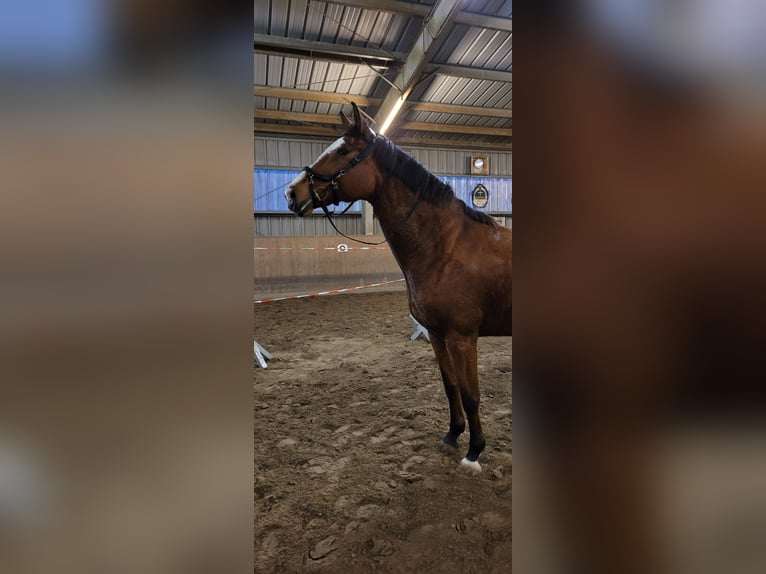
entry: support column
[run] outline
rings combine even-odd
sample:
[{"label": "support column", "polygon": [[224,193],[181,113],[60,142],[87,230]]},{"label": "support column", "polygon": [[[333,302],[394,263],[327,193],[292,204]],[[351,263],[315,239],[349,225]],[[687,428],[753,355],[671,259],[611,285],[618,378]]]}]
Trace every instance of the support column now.
[{"label": "support column", "polygon": [[363,227],[365,235],[373,235],[374,233],[373,210],[372,205],[367,202],[363,202]]}]

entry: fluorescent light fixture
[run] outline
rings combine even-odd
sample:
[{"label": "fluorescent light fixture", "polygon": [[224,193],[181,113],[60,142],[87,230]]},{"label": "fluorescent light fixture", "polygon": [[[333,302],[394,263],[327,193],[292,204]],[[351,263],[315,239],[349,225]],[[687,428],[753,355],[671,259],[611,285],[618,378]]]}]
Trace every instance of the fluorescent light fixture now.
[{"label": "fluorescent light fixture", "polygon": [[387,130],[390,126],[401,108],[404,102],[404,97],[399,97],[396,101],[391,111],[379,130],[380,135],[384,135]]}]

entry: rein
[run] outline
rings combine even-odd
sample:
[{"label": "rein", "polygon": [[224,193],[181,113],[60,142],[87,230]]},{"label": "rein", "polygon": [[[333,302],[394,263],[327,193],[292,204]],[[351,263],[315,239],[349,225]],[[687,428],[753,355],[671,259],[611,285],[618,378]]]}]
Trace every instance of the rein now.
[{"label": "rein", "polygon": [[[332,175],[328,176],[315,172],[310,166],[306,166],[302,169],[307,173],[310,197],[300,208],[297,213],[301,214],[311,207],[318,205],[335,231],[342,236],[355,242],[367,245],[380,245],[387,242],[387,238],[379,242],[369,242],[356,239],[347,235],[338,229],[334,221],[335,216],[328,211],[327,204],[327,193],[324,198],[319,197],[314,184],[314,179],[331,183],[325,190],[330,189],[332,193],[332,203],[339,204],[338,193],[339,189],[338,182],[345,174],[371,154],[378,139],[377,135],[368,144],[366,148],[355,157],[345,166]],[[398,227],[404,226],[411,216],[420,202],[422,194],[419,190],[415,202]],[[352,201],[339,215],[344,215],[356,201]]]}]

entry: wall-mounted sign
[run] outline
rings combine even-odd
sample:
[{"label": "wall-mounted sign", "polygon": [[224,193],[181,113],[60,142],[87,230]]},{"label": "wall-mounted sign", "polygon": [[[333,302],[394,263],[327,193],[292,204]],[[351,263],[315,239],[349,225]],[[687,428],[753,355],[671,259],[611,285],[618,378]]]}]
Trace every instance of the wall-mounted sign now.
[{"label": "wall-mounted sign", "polygon": [[489,192],[486,187],[482,184],[477,184],[473,190],[471,195],[473,206],[480,208],[484,208],[488,204],[489,196]]}]

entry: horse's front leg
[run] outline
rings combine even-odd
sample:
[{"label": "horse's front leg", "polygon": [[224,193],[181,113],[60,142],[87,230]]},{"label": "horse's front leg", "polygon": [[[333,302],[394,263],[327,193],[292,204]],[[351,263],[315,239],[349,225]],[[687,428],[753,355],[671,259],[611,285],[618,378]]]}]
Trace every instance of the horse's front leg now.
[{"label": "horse's front leg", "polygon": [[457,381],[457,377],[445,344],[443,339],[432,333],[431,336],[431,343],[438,361],[446,395],[449,401],[450,415],[450,419],[449,430],[441,440],[444,444],[454,448],[458,447],[457,439],[465,430],[465,420],[461,403],[461,399]]},{"label": "horse's front leg", "polygon": [[480,397],[478,377],[477,350],[477,337],[453,336],[448,335],[445,339],[447,351],[454,370],[463,408],[468,421],[470,432],[469,449],[461,464],[478,471],[482,469],[477,459],[485,447],[485,441],[479,416],[479,407]]}]

